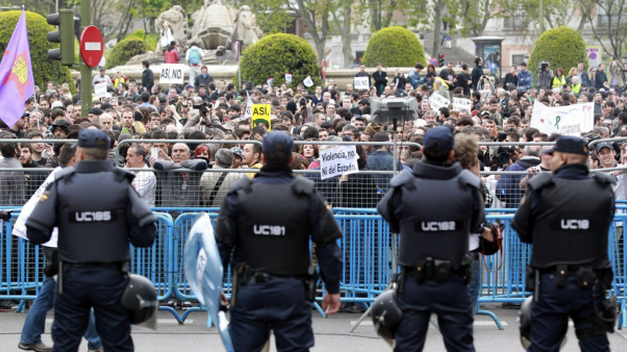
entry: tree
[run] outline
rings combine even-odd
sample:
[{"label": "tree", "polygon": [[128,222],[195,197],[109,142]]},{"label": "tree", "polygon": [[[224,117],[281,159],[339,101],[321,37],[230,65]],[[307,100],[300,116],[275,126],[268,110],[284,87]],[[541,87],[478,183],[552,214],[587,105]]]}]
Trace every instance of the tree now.
[{"label": "tree", "polygon": [[294,16],[288,13],[287,8],[285,5],[285,0],[242,0],[238,1],[235,1],[235,6],[240,7],[244,5],[250,6],[252,11],[256,16],[258,28],[265,34],[284,33],[287,26],[294,22]]},{"label": "tree", "polygon": [[622,55],[625,48],[625,41],[627,37],[627,0],[579,0],[583,16],[589,24],[595,39],[602,48],[605,53],[622,63]]},{"label": "tree", "polygon": [[586,57],[586,45],[580,32],[574,30],[568,27],[557,27],[544,32],[536,42],[529,60],[529,70],[535,71],[539,64],[544,61],[550,61],[553,71],[558,67],[562,67],[567,72],[572,67],[576,67],[579,62],[583,62]]},{"label": "tree", "polygon": [[350,66],[353,62],[351,33],[352,21],[352,14],[353,0],[340,0],[339,11],[334,11],[332,14],[336,28],[339,33],[342,40],[342,49],[344,60],[344,67]]},{"label": "tree", "polygon": [[330,14],[336,10],[336,4],[331,0],[296,0],[287,2],[288,9],[295,12],[303,21],[307,28],[307,32],[311,35],[318,55],[318,63],[320,64],[325,57],[325,46],[327,37],[330,33],[330,25],[329,20]]},{"label": "tree", "polygon": [[[359,12],[365,15],[364,18],[370,25],[371,30],[375,32],[390,26],[394,10],[402,10],[406,8],[410,5],[408,0],[360,0],[358,8]],[[414,2],[411,6],[417,6]],[[421,3],[423,0],[419,0]]]},{"label": "tree", "polygon": [[[316,61],[316,57],[309,43],[304,39],[291,34],[281,34],[277,33],[264,37],[254,44],[244,49],[240,65],[242,82],[246,82],[250,81],[255,85],[266,83],[268,78],[274,77],[274,85],[277,86],[285,82],[285,73],[292,73],[292,86],[299,84],[310,75],[315,84],[320,84],[319,76],[320,68]],[[237,82],[237,76],[234,80],[238,88],[243,83]]]},{"label": "tree", "polygon": [[125,65],[128,60],[136,55],[140,55],[146,53],[149,49],[149,45],[143,40],[139,39],[129,38],[121,41],[116,44],[111,51],[108,57],[107,64],[107,68],[110,68],[118,66]]},{"label": "tree", "polygon": [[402,27],[393,26],[385,28],[375,33],[370,39],[362,61],[366,65],[371,67],[380,61],[384,67],[412,67],[419,62],[426,66],[425,54],[422,45],[414,33]]},{"label": "tree", "polygon": [[[46,19],[42,16],[34,12],[26,11],[26,18],[29,41],[31,60],[35,82],[37,86],[45,88],[48,81],[52,81],[58,83],[68,83],[73,91],[74,85],[69,68],[62,66],[60,62],[48,59],[47,54],[48,50],[59,46],[54,45],[47,41],[47,33],[56,29],[52,26],[47,24]],[[0,23],[4,23],[0,28],[0,52],[4,53],[21,13],[21,11],[8,11],[0,13]]]}]

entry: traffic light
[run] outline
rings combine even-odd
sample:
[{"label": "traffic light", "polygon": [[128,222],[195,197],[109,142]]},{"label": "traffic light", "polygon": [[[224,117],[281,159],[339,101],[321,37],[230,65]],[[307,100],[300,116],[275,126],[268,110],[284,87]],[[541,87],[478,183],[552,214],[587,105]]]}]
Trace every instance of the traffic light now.
[{"label": "traffic light", "polygon": [[438,67],[444,67],[445,65],[445,63],[444,54],[439,54],[438,65]]},{"label": "traffic light", "polygon": [[74,36],[74,15],[72,10],[68,9],[60,9],[58,13],[54,13],[46,16],[47,23],[51,25],[58,26],[58,31],[47,32],[47,40],[52,43],[60,43],[60,48],[48,50],[48,58],[52,60],[60,60],[62,65],[70,66],[75,63]]}]

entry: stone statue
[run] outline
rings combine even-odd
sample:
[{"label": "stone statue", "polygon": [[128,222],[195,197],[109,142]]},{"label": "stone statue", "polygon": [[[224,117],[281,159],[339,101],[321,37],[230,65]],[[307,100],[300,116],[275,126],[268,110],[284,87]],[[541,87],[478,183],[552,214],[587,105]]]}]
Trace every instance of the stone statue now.
[{"label": "stone statue", "polygon": [[192,15],[194,23],[192,29],[190,42],[196,42],[200,48],[207,50],[214,50],[221,46],[225,45],[233,33],[234,27],[233,25],[234,21],[229,10],[221,0],[215,0],[209,5],[209,0],[205,0],[203,7]]},{"label": "stone statue", "polygon": [[[191,15],[194,24],[190,31],[188,27],[187,14],[181,6],[176,5],[160,15],[156,22],[157,28],[164,28],[163,24],[167,22],[182,54],[192,43],[196,43],[203,51],[202,64],[227,64],[236,63],[236,58],[231,44],[236,41],[240,41],[240,48],[256,43],[263,34],[256,25],[256,18],[249,6],[243,6],[238,10],[226,5],[226,0],[205,0],[202,8]],[[158,43],[155,51],[133,57],[126,64],[133,65],[139,64],[143,60],[147,60],[152,64],[163,63],[162,44]]]},{"label": "stone statue", "polygon": [[238,41],[244,46],[248,46],[256,43],[263,34],[256,25],[256,16],[252,12],[249,6],[244,5],[238,11],[234,20],[235,24],[235,28],[231,37],[231,43]]},{"label": "stone statue", "polygon": [[[163,28],[163,24],[167,21],[178,46],[182,50],[186,50],[189,36],[187,17],[185,10],[179,5],[172,6],[172,8],[165,12],[161,13],[156,22],[158,28]],[[158,53],[164,50],[160,42],[157,45],[156,52]]]}]

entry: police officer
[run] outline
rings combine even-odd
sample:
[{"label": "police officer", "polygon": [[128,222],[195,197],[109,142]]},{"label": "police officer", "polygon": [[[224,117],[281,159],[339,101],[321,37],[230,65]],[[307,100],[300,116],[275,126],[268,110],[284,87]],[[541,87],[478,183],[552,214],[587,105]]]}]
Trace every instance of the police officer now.
[{"label": "police officer", "polygon": [[334,314],[340,309],[339,281],[342,268],[341,255],[336,241],[342,234],[332,214],[314,188],[314,183],[303,177],[295,177],[290,167],[293,161],[293,138],[283,131],[272,131],[263,137],[263,150],[261,156],[263,167],[253,180],[244,177],[233,185],[223,203],[216,226],[216,239],[225,268],[233,251],[234,279],[239,287],[231,300],[231,317],[229,328],[235,351],[260,351],[268,339],[270,330],[275,332],[277,351],[308,351],[314,344],[311,322],[311,306],[307,299],[312,301],[315,296],[315,276],[310,263],[310,237],[316,246],[316,254],[322,278],[327,292],[322,301],[322,307],[326,314]]},{"label": "police officer", "polygon": [[613,186],[616,181],[614,177],[599,172],[590,178],[587,165],[588,151],[586,140],[573,136],[560,136],[553,148],[545,152],[553,155],[550,164],[551,173],[541,173],[529,181],[526,194],[512,222],[512,227],[517,231],[521,241],[533,244],[530,266],[533,274],[526,280],[540,287],[529,287],[535,291],[531,314],[530,337],[531,345],[527,351],[557,351],[567,331],[568,317],[572,318],[582,351],[610,351],[606,331],[613,331],[612,309],[605,310],[605,290],[610,287],[613,275],[608,257],[608,231],[614,216],[615,208]]},{"label": "police officer", "polygon": [[63,169],[40,198],[39,202],[26,222],[28,239],[35,244],[46,243],[50,238],[52,229],[58,226],[58,276],[59,294],[55,302],[55,319],[52,327],[53,351],[76,351],[87,326],[90,310],[94,309],[97,330],[106,351],[134,351],[130,333],[130,313],[122,307],[120,300],[127,285],[126,264],[130,259],[129,239],[135,247],[151,247],[156,236],[155,217],[131,185],[133,174],[112,166],[108,160],[109,137],[101,130],[84,129],[79,132],[75,157],[78,162],[76,166]]},{"label": "police officer", "polygon": [[399,262],[402,271],[397,291],[397,303],[402,312],[402,318],[394,334],[396,342],[395,351],[423,351],[432,311],[436,313],[447,351],[474,351],[472,331],[473,320],[472,307],[467,281],[471,275],[471,262],[468,252],[470,234],[483,232],[484,210],[480,179],[467,170],[463,170],[458,162],[453,163],[454,136],[450,128],[441,125],[425,133],[422,151],[424,158],[422,163],[416,163],[412,171],[404,170],[391,180],[391,189],[378,205],[379,212],[390,225],[392,231],[400,233]]}]

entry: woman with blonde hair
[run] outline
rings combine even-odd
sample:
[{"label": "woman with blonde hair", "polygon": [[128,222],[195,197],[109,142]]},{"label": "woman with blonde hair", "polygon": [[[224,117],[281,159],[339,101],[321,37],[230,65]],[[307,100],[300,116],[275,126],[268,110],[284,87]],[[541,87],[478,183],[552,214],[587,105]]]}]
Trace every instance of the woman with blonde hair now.
[{"label": "woman with blonde hair", "polygon": [[577,75],[577,68],[575,67],[571,67],[566,78],[566,83],[568,84],[572,84],[572,77]]}]

